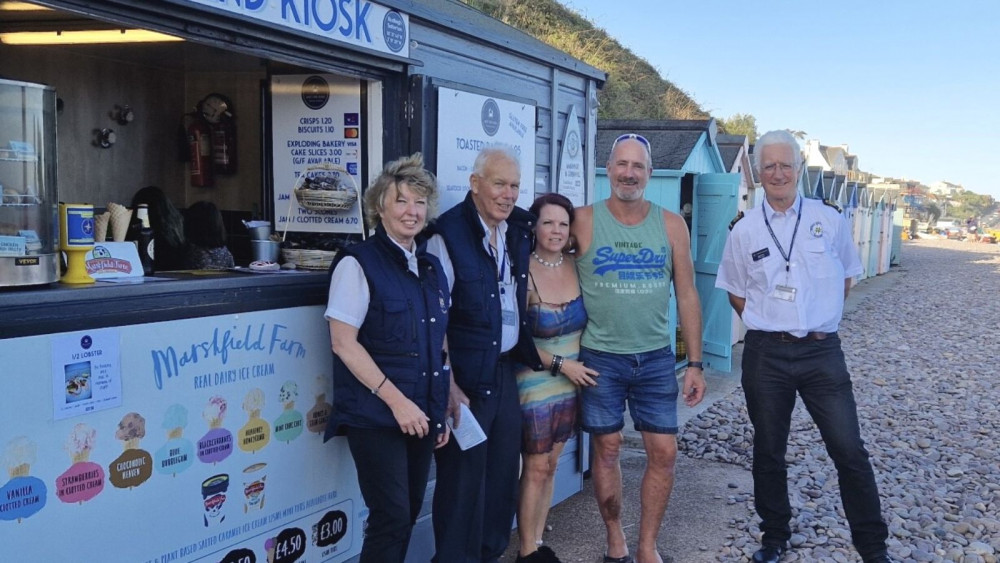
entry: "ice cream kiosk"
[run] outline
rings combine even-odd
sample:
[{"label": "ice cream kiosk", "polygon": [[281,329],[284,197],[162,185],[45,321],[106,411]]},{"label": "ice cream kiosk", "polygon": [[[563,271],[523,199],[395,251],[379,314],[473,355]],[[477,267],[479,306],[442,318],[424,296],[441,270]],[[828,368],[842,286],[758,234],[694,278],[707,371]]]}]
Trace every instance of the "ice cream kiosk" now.
[{"label": "ice cream kiosk", "polygon": [[[340,562],[358,557],[367,516],[346,439],[322,440],[333,401],[330,335],[323,313],[330,294],[326,268],[338,248],[365,236],[360,197],[384,162],[420,151],[431,168],[467,177],[479,146],[493,138],[516,139],[529,166],[522,180],[525,200],[552,189],[562,131],[571,115],[587,148],[596,133],[596,92],[606,75],[455,0],[318,2],[186,0],[41,0],[32,3],[0,1],[0,288],[0,530],[5,552],[23,561],[189,562]],[[82,209],[80,229],[127,236],[129,222],[107,225],[143,187],[157,186],[182,215],[194,202],[209,201],[219,208],[237,268],[210,271],[165,269],[84,283],[61,283],[58,206]],[[283,267],[250,272],[256,246],[274,248],[245,227],[260,222],[273,227]],[[429,489],[407,560],[428,561],[433,554]],[[104,254],[102,265],[123,270],[128,265]],[[451,181],[448,196],[459,200],[465,187]],[[149,207],[157,237],[167,230]],[[441,122],[466,126],[438,135]],[[574,461],[566,469],[582,480],[582,467]],[[484,108],[513,109],[484,119]],[[52,539],[71,529],[72,541]],[[445,94],[464,104],[441,102]]]}]

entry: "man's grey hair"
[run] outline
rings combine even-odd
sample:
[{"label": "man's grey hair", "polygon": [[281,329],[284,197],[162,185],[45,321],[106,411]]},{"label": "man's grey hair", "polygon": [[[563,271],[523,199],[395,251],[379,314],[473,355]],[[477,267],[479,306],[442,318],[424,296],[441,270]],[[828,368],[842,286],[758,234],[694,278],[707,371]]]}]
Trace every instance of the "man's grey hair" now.
[{"label": "man's grey hair", "polygon": [[760,157],[765,147],[773,145],[788,145],[792,150],[794,158],[794,165],[797,171],[801,171],[803,160],[800,147],[795,137],[788,130],[774,130],[766,133],[759,137],[754,145],[752,154],[753,166],[759,175],[761,171]]},{"label": "man's grey hair", "polygon": [[475,160],[473,170],[473,174],[482,177],[484,173],[484,169],[488,161],[497,157],[502,157],[511,161],[520,169],[520,165],[519,156],[509,147],[505,145],[495,145],[483,149],[479,152]]}]

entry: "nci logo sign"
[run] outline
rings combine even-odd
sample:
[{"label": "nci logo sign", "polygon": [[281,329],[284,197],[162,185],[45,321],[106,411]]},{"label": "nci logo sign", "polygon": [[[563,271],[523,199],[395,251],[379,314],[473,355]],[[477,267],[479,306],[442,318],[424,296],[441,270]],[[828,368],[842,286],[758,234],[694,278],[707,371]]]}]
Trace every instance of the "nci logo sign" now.
[{"label": "nci logo sign", "polygon": [[481,121],[484,132],[489,136],[493,136],[498,132],[500,125],[500,109],[496,101],[491,98],[487,98],[483,104],[481,112]]}]

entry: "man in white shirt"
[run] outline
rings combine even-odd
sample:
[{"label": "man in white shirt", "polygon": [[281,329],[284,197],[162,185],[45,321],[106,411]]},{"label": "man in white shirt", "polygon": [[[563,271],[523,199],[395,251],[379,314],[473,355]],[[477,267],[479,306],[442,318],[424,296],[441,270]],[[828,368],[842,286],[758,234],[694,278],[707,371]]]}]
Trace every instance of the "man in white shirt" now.
[{"label": "man in white shirt", "polygon": [[832,204],[799,196],[797,187],[803,160],[795,138],[786,131],[770,131],[757,140],[753,156],[766,196],[759,209],[753,208],[732,224],[718,273],[716,287],[727,290],[731,304],[747,326],[742,363],[742,383],[754,432],[753,472],[756,510],[761,519],[762,547],[753,555],[754,562],[773,563],[780,560],[791,534],[785,455],[793,408],[798,393],[820,431],[829,454],[838,472],[841,495],[855,547],[866,563],[887,563],[887,527],[883,520],[875,477],[860,432],[852,386],[837,331],[852,278],[863,271],[846,221]]}]

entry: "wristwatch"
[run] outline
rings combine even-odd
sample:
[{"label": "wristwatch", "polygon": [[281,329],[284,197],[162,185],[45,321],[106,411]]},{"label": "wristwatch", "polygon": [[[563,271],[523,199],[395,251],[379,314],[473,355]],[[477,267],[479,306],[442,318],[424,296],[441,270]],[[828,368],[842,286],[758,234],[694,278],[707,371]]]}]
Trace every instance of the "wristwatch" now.
[{"label": "wristwatch", "polygon": [[704,370],[703,362],[701,361],[689,361],[687,365],[687,367],[692,367]]}]

